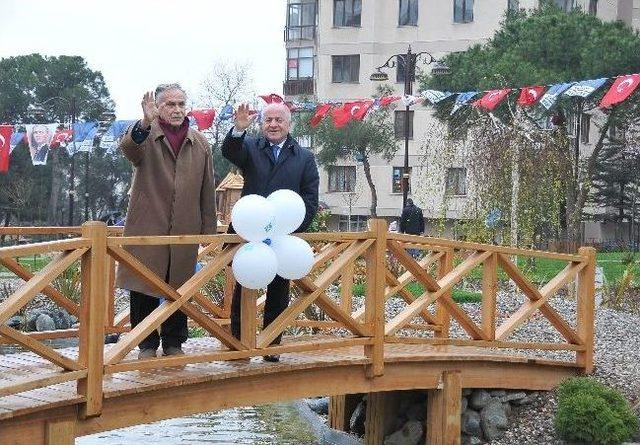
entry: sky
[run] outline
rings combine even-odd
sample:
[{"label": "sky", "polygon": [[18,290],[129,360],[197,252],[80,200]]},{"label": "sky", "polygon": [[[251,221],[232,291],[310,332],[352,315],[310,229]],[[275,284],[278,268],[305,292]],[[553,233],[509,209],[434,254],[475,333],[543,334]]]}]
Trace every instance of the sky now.
[{"label": "sky", "polygon": [[102,72],[112,98],[115,102],[117,119],[136,119],[142,117],[140,102],[144,92],[155,88],[156,84],[179,82],[192,100],[197,100],[201,93],[201,85],[217,62],[234,63],[250,63],[253,88],[257,94],[281,93],[285,70],[285,55],[283,32],[285,24],[286,0],[191,0],[187,1],[147,0],[74,1],[68,0],[0,0],[0,58],[35,53],[51,56],[67,55],[82,56],[91,69]]}]

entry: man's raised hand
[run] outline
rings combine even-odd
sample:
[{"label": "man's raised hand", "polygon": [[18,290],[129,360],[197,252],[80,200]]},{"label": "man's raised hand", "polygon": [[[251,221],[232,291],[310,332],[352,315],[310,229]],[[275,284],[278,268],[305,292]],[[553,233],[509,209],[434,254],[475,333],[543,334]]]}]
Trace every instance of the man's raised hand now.
[{"label": "man's raised hand", "polygon": [[238,108],[235,113],[234,128],[235,126],[236,131],[243,131],[247,129],[256,117],[258,115],[255,113],[251,113],[248,104],[240,104]]},{"label": "man's raised hand", "polygon": [[145,129],[149,127],[154,120],[159,116],[159,111],[154,98],[154,92],[149,91],[144,94],[141,104],[144,113],[144,117],[141,123],[141,127]]}]

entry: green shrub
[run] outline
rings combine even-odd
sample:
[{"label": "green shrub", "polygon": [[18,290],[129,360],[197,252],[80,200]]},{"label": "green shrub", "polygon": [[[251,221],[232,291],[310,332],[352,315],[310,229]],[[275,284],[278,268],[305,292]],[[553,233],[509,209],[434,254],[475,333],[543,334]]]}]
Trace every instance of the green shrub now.
[{"label": "green shrub", "polygon": [[618,444],[630,439],[638,428],[638,420],[628,403],[620,393],[603,385],[591,378],[578,377],[566,380],[558,389],[558,409],[555,419],[555,427],[560,438],[567,440],[606,445],[611,444]]}]

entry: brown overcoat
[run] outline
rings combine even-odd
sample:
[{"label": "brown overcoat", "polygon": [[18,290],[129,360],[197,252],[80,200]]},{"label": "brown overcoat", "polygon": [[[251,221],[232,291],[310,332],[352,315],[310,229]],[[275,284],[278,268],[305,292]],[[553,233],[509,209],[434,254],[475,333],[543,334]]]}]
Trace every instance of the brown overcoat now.
[{"label": "brown overcoat", "polygon": [[[122,138],[120,149],[134,167],[133,181],[123,236],[158,235],[176,235],[215,234],[216,228],[215,189],[211,148],[204,136],[190,127],[177,156],[176,156],[157,121],[152,124],[149,136],[140,144],[136,144],[131,137],[132,126]],[[177,288],[193,275],[197,256],[198,245],[177,245],[173,246],[127,246],[128,251],[173,287]],[[117,287],[157,296],[159,292],[151,288],[128,267],[119,264],[116,282]]]}]

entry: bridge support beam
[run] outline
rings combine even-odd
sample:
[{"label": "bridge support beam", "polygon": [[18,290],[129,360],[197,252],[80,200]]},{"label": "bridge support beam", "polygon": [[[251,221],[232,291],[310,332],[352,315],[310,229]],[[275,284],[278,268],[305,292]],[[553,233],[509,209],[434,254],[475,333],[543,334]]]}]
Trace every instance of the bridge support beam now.
[{"label": "bridge support beam", "polygon": [[461,442],[461,399],[462,395],[461,376],[460,371],[444,371],[442,375],[442,385],[437,389],[428,391],[427,418],[426,422],[427,436],[426,443],[430,445],[459,445]]},{"label": "bridge support beam", "polygon": [[63,419],[53,419],[46,422],[45,427],[45,445],[73,445],[75,442],[76,418],[65,418]]},{"label": "bridge support beam", "polygon": [[361,395],[355,394],[346,394],[344,395],[331,396],[329,399],[329,426],[336,430],[348,432],[350,424],[351,417],[361,398]]}]

